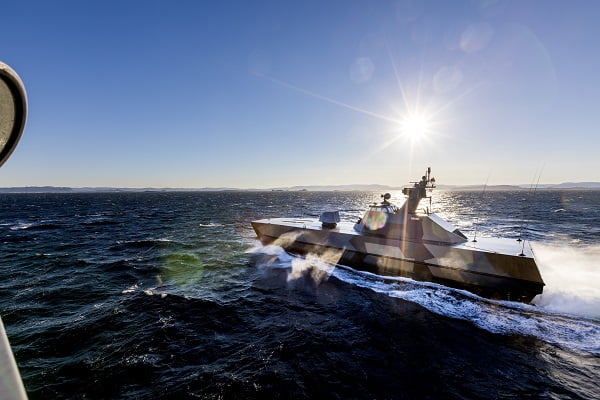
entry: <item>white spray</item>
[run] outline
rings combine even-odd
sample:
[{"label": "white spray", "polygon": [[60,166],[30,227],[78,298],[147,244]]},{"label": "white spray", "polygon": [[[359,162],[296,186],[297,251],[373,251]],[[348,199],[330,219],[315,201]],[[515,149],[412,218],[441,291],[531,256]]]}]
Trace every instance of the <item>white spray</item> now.
[{"label": "white spray", "polygon": [[551,244],[534,243],[533,247],[540,271],[546,285],[541,296],[536,297],[533,303],[540,307],[548,310],[577,315],[596,319],[600,319],[600,245],[587,246],[575,245],[568,246]]}]

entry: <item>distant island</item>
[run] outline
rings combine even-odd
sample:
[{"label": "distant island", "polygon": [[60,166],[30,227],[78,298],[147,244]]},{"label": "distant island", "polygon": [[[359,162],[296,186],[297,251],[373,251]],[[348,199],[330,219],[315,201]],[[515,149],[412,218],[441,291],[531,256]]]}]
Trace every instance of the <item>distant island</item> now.
[{"label": "distant island", "polygon": [[[104,192],[196,192],[219,191],[275,191],[279,192],[288,191],[341,191],[345,192],[352,191],[380,191],[378,192],[401,190],[403,186],[395,186],[372,184],[349,184],[345,185],[313,185],[269,188],[265,189],[249,188],[212,187],[196,188],[125,188],[103,187],[66,187],[44,186],[10,187],[0,188],[0,193],[81,193]],[[569,189],[586,190],[600,190],[600,182],[566,182],[558,184],[537,184],[537,190],[565,190]],[[436,189],[454,191],[484,191],[484,185],[438,185]],[[508,191],[531,190],[531,184],[523,185],[491,185],[485,186],[485,190],[492,191]]]}]

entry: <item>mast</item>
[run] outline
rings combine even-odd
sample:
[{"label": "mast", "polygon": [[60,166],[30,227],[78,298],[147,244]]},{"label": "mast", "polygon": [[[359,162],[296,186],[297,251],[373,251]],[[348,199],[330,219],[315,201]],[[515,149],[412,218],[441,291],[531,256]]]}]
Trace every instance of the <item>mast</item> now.
[{"label": "mast", "polygon": [[419,204],[420,200],[427,197],[427,189],[431,189],[435,188],[435,178],[431,176],[431,167],[428,167],[426,171],[426,175],[422,176],[421,181],[417,182],[410,182],[415,184],[413,187],[407,187],[402,190],[403,194],[408,196],[407,200],[402,207],[400,211],[406,213],[411,214],[415,213]]}]

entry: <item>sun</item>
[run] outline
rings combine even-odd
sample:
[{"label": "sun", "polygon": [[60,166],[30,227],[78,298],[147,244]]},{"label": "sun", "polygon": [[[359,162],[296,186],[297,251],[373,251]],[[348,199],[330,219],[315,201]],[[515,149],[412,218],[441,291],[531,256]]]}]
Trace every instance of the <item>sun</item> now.
[{"label": "sun", "polygon": [[430,119],[423,114],[415,113],[411,113],[402,118],[399,122],[401,135],[409,140],[414,142],[426,137],[430,130],[431,124]]}]

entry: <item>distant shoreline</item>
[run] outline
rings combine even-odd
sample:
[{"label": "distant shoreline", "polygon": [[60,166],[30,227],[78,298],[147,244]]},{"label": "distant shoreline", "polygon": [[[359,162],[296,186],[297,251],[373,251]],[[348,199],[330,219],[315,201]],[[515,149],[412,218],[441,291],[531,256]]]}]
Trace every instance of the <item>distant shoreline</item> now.
[{"label": "distant shoreline", "polygon": [[[313,185],[262,189],[254,188],[227,188],[223,187],[189,188],[126,188],[104,187],[66,187],[44,186],[10,187],[0,188],[0,193],[94,193],[151,192],[273,192],[295,192],[302,191],[319,192],[386,191],[397,191],[403,188],[383,185],[366,185],[356,184],[354,185]],[[531,185],[481,185],[439,185],[436,190],[457,191],[509,191],[528,191],[532,189]],[[537,186],[537,190],[600,190],[600,182],[570,182],[558,184],[542,184]]]}]

